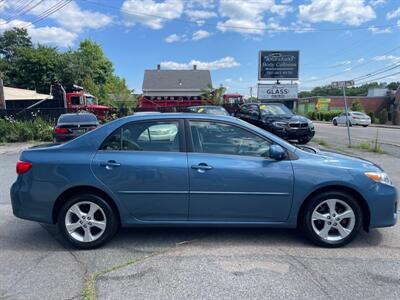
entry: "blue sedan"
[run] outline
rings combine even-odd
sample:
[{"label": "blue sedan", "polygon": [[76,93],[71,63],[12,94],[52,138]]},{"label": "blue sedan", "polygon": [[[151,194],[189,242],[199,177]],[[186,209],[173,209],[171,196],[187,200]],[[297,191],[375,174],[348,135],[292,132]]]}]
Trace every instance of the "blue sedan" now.
[{"label": "blue sedan", "polygon": [[120,227],[147,226],[254,226],[298,228],[314,243],[327,247],[338,247],[350,242],[361,229],[393,226],[396,222],[397,193],[389,178],[380,167],[368,161],[335,153],[319,151],[309,147],[296,147],[266,131],[233,117],[198,114],[168,114],[153,113],[135,115],[116,120],[63,145],[30,149],[23,151],[17,165],[18,178],[11,188],[11,199],[15,216],[44,223],[56,223],[65,239],[76,247],[85,249],[97,247],[110,240]]}]

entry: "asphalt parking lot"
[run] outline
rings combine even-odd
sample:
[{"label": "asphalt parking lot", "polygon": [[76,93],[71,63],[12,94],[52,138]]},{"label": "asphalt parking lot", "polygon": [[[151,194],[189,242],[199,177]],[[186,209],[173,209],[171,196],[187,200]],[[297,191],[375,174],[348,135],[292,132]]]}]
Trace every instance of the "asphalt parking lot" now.
[{"label": "asphalt parking lot", "polygon": [[[326,249],[315,247],[302,238],[296,230],[267,229],[167,228],[129,229],[122,230],[112,241],[100,249],[89,251],[79,251],[66,247],[60,240],[55,227],[17,219],[12,215],[8,190],[15,177],[14,167],[19,154],[10,148],[0,153],[0,299],[81,299],[83,292],[89,294],[95,291],[98,299],[239,299],[247,298],[258,299],[272,298],[285,299],[347,299],[400,299],[400,226],[363,232],[353,243],[342,249]],[[396,185],[400,187],[400,159],[384,154],[377,154],[352,150],[355,154],[371,160],[384,167]],[[338,140],[328,132],[324,137],[334,140]]]}]

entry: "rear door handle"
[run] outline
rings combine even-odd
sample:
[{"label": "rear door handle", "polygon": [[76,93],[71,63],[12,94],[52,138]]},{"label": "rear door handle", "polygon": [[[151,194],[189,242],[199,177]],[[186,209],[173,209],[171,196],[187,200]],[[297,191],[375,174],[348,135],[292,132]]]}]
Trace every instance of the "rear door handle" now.
[{"label": "rear door handle", "polygon": [[111,169],[116,167],[120,167],[121,165],[121,164],[113,160],[110,160],[106,162],[102,162],[101,161],[100,166],[107,168],[105,169]]},{"label": "rear door handle", "polygon": [[204,163],[201,163],[197,165],[192,165],[191,168],[194,169],[198,170],[198,172],[203,173],[208,170],[214,169],[213,168],[213,167],[208,165]]}]

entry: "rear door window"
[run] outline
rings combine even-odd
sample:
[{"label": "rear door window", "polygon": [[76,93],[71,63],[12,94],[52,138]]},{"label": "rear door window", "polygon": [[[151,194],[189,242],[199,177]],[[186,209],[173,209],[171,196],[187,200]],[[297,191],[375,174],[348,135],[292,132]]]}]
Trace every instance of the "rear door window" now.
[{"label": "rear door window", "polygon": [[139,151],[153,151],[176,152],[180,152],[180,142],[179,121],[158,121],[156,122],[148,122],[130,123],[123,126],[108,137],[102,145],[101,150]]}]

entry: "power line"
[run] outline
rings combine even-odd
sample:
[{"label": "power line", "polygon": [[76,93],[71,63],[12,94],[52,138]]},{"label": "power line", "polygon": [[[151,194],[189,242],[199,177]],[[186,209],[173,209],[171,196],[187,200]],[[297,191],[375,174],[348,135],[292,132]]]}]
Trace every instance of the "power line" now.
[{"label": "power line", "polygon": [[35,0],[30,0],[22,9],[12,15],[12,16],[8,21],[1,23],[0,24],[1,25],[5,25],[12,22],[16,17],[20,17],[24,15],[35,8],[43,2],[44,2],[44,0],[40,0],[36,3],[30,7],[27,7]]},{"label": "power line", "polygon": [[27,28],[37,23],[53,14],[61,9],[71,2],[73,1],[71,0],[60,0],[62,1],[58,1],[57,3],[41,13],[36,20],[32,21],[27,24],[21,27],[26,28]]},{"label": "power line", "polygon": [[[217,26],[221,28],[235,29],[250,30],[257,30],[264,31],[264,30],[276,32],[295,32],[299,31],[306,32],[325,32],[325,31],[360,30],[368,29],[371,26],[359,27],[356,28],[352,27],[330,28],[321,29],[309,28],[282,28],[270,29],[263,27],[234,26],[214,23],[205,22],[201,24],[204,26],[210,26],[214,27]],[[163,16],[138,12],[121,8],[90,0],[80,0],[92,4],[99,6],[121,11],[129,15],[150,17],[172,21],[184,23],[196,24],[197,25],[196,21],[178,19],[176,18],[171,18]],[[373,25],[377,28],[390,28],[397,27],[397,24],[393,24],[379,25]]]},{"label": "power line", "polygon": [[399,75],[400,73],[400,72],[396,72],[396,73],[389,74],[378,78],[373,78],[373,79],[358,83],[360,85],[376,81],[382,79],[390,77],[395,75]]},{"label": "power line", "polygon": [[363,80],[369,77],[375,76],[389,71],[397,68],[400,67],[400,64],[396,64],[398,65],[387,66],[383,68],[381,68],[375,71],[362,76],[357,77],[353,79],[354,81],[359,80]]},{"label": "power line", "polygon": [[[338,75],[342,75],[342,74],[346,73],[346,71],[342,71],[330,75],[323,78],[312,80],[307,80],[302,82],[313,82],[320,81],[324,80],[329,79]],[[372,59],[369,60],[361,64],[355,66],[350,70],[355,70],[353,69],[359,68],[366,65],[371,63],[375,61]],[[380,55],[385,55],[395,51],[399,49],[400,49],[400,46],[398,46]]]}]

